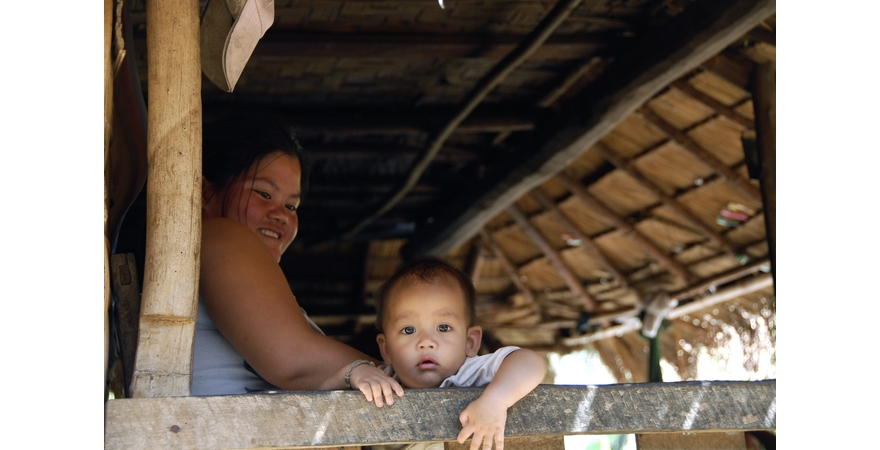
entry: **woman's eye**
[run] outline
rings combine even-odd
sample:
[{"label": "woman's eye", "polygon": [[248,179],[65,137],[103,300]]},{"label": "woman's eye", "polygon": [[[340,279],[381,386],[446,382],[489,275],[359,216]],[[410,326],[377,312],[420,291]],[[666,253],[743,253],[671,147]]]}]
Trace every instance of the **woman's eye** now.
[{"label": "woman's eye", "polygon": [[295,205],[289,204],[285,206],[289,211],[294,212],[298,211],[297,210],[297,206]]},{"label": "woman's eye", "polygon": [[257,194],[266,199],[270,199],[270,195],[266,192],[254,189],[256,190],[254,191],[258,193]]},{"label": "woman's eye", "polygon": [[438,331],[443,332],[447,332],[451,330],[451,326],[447,324],[442,324],[437,327],[437,329]]},{"label": "woman's eye", "polygon": [[409,335],[414,333],[415,332],[415,328],[411,326],[407,326],[402,329],[402,333]]}]

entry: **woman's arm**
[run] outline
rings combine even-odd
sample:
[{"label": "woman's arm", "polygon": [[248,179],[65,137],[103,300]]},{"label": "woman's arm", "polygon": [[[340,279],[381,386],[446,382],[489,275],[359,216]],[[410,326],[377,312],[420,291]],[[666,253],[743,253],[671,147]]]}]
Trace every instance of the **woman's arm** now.
[{"label": "woman's arm", "polygon": [[[205,306],[217,328],[258,374],[270,383],[283,390],[315,390],[329,382],[336,383],[332,378],[354,361],[361,359],[377,361],[350,347],[314,331],[307,322],[280,267],[254,232],[238,222],[223,218],[216,218],[203,221],[200,280],[200,293]],[[337,385],[344,385],[341,375]]]},{"label": "woman's arm", "polygon": [[476,450],[480,448],[491,448],[493,441],[497,450],[503,449],[504,430],[508,408],[530,392],[543,380],[546,372],[546,360],[535,352],[527,349],[518,349],[505,357],[493,379],[487,386],[479,398],[467,406],[459,416],[463,428],[457,439],[459,443],[464,443],[469,436],[473,435],[471,450]]}]

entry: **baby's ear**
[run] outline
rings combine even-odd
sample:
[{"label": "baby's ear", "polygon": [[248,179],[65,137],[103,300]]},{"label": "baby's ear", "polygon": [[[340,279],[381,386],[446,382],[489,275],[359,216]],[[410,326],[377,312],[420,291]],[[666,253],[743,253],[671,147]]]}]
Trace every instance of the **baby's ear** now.
[{"label": "baby's ear", "polygon": [[376,336],[376,340],[379,346],[380,352],[383,358],[383,360],[387,365],[391,365],[392,363],[386,351],[386,342],[385,338],[384,333],[380,333]]},{"label": "baby's ear", "polygon": [[466,354],[468,357],[472,357],[476,356],[479,349],[481,345],[482,335],[482,330],[480,326],[473,326],[468,328],[467,333],[466,350]]}]

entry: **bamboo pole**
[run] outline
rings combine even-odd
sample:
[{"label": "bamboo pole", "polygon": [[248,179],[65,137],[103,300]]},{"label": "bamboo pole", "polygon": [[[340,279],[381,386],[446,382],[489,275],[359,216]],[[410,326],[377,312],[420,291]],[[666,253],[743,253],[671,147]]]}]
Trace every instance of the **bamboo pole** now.
[{"label": "bamboo pole", "polygon": [[672,84],[674,88],[697,100],[713,109],[725,117],[741,125],[747,129],[753,129],[755,125],[754,121],[740,114],[730,107],[724,104],[712,97],[700,91],[694,87],[684,79],[680,79]]},{"label": "bamboo pole", "polygon": [[582,0],[561,0],[523,41],[485,75],[468,94],[459,110],[433,138],[429,146],[414,164],[404,184],[376,211],[356,224],[344,234],[344,238],[352,240],[359,232],[396,206],[413,188],[449,138],[479,104],[517,68],[524,64],[535,51],[543,44],[580,4]]},{"label": "bamboo pole", "polygon": [[757,140],[761,163],[761,169],[759,177],[764,207],[766,232],[768,242],[772,273],[775,280],[776,232],[775,214],[776,208],[776,181],[775,177],[776,161],[776,67],[775,63],[760,64],[755,68],[754,83],[754,107],[755,111]]},{"label": "bamboo pole", "polygon": [[514,286],[521,292],[529,304],[534,304],[535,300],[534,296],[530,289],[524,284],[520,278],[515,266],[504,254],[499,246],[485,229],[480,229],[481,240],[498,259]]},{"label": "bamboo pole", "polygon": [[465,272],[471,280],[474,285],[476,285],[480,278],[485,259],[481,247],[478,245],[472,245],[469,252],[465,267]]},{"label": "bamboo pole", "polygon": [[[754,276],[748,279],[744,279],[713,294],[708,295],[700,299],[675,308],[665,317],[668,319],[676,319],[686,314],[746,295],[774,285],[772,276],[764,274]],[[627,333],[641,329],[641,321],[634,317],[621,324],[614,326],[593,334],[578,337],[568,338],[561,341],[564,346],[580,346],[615,335],[620,336]]]},{"label": "bamboo pole", "polygon": [[623,218],[616,214],[600,200],[594,196],[579,182],[562,172],[555,176],[569,191],[595,211],[604,219],[621,230],[623,234],[631,239],[646,252],[657,260],[656,261],[674,274],[691,283],[696,281],[696,277],[688,271],[680,264],[649,240]]},{"label": "bamboo pole", "polygon": [[542,207],[553,215],[554,219],[565,227],[568,232],[581,242],[580,248],[584,250],[587,254],[600,262],[615,277],[622,287],[628,287],[630,283],[627,276],[598,248],[588,236],[584,235],[576,225],[567,217],[562,212],[554,202],[538,187],[533,190],[532,193]]},{"label": "bamboo pole", "polygon": [[761,191],[747,180],[741,177],[733,170],[718,159],[683,132],[677,129],[651,110],[647,105],[638,110],[646,120],[656,126],[683,147],[726,179],[738,190],[749,198],[757,203],[761,202]]},{"label": "bamboo pole", "polygon": [[138,348],[132,383],[132,394],[134,398],[149,397],[188,396],[190,392],[193,342],[197,304],[201,225],[201,138],[202,124],[200,55],[199,50],[199,1],[153,0],[146,3],[149,108],[147,141],[150,172],[147,187],[147,240]]},{"label": "bamboo pole", "polygon": [[581,283],[564,262],[559,254],[530,222],[523,212],[515,205],[515,204],[508,207],[506,211],[517,223],[544,254],[569,288],[583,305],[585,311],[592,312],[598,309],[598,305],[595,299],[586,291]]}]

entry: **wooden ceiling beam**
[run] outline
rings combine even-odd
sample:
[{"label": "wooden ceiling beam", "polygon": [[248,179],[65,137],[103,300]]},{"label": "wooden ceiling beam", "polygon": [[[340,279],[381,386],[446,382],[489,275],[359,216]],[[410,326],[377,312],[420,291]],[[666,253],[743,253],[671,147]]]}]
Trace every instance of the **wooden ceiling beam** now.
[{"label": "wooden ceiling beam", "polygon": [[683,279],[689,284],[696,281],[696,277],[637,230],[624,218],[618,215],[599,199],[589,192],[587,188],[564,173],[561,173],[555,177],[560,182],[571,192],[607,222],[620,230],[624,236],[630,239],[671,273]]},{"label": "wooden ceiling beam", "polygon": [[[270,100],[259,96],[248,102],[243,107],[254,113],[264,113],[278,116],[297,130],[298,135],[306,137],[315,135],[320,136],[329,134],[350,135],[393,135],[426,133],[433,128],[434,124],[446,121],[451,110],[445,107],[433,108],[428,107],[415,109],[405,108],[399,109],[396,113],[368,108],[355,108],[323,109],[304,113],[290,110],[282,105],[272,105]],[[534,130],[537,110],[532,111],[508,105],[501,108],[486,108],[476,111],[461,122],[452,133],[494,133],[528,131]],[[222,114],[223,107],[214,109]]]},{"label": "wooden ceiling beam", "polygon": [[[360,58],[399,60],[432,60],[476,58],[500,60],[513,50],[523,37],[519,35],[506,35],[502,36],[442,34],[421,35],[381,34],[358,34],[357,39],[352,39],[352,33],[327,33],[273,32],[274,28],[270,28],[255,48],[250,59],[271,58]],[[534,58],[541,60],[568,60],[582,58],[616,43],[618,36],[610,35],[576,35],[555,37],[535,51]],[[144,36],[134,36],[134,47],[138,54],[144,54],[146,46]]]},{"label": "wooden ceiling beam", "polygon": [[700,91],[694,87],[684,79],[679,79],[671,85],[676,89],[680,91],[720,113],[723,116],[739,124],[748,129],[754,129],[755,125],[753,120],[741,115],[732,108],[724,104],[712,97]]},{"label": "wooden ceiling beam", "polygon": [[736,255],[736,251],[732,245],[718,233],[698,219],[694,214],[678,201],[666,193],[655,184],[649,180],[630,162],[626,161],[618,156],[606,146],[602,142],[598,142],[592,149],[596,151],[604,158],[613,164],[620,170],[624,171],[641,185],[656,195],[667,206],[672,209],[686,220],[702,235],[717,245],[726,253],[732,256]]},{"label": "wooden ceiling beam", "polygon": [[471,189],[467,198],[457,198],[446,206],[430,227],[416,233],[402,250],[404,257],[420,254],[443,255],[480,231],[484,225],[523,195],[563,170],[569,163],[591,147],[635,110],[671,83],[721,51],[775,12],[775,0],[718,0],[710,2],[696,2],[654,32],[643,36],[618,58],[583,92],[565,103],[562,114],[547,120],[540,131],[546,138],[544,145],[510,158],[508,165],[486,177],[478,188]]},{"label": "wooden ceiling beam", "polygon": [[756,203],[761,204],[762,202],[760,189],[742,177],[691,138],[685,133],[681,131],[654,112],[649,106],[646,105],[639,109],[639,113],[650,123],[654,125],[669,136],[673,140],[710,167],[727,180],[738,190]]},{"label": "wooden ceiling beam", "polygon": [[558,251],[550,245],[537,229],[530,222],[523,212],[516,205],[512,205],[507,208],[507,212],[527,235],[538,247],[563,279],[566,284],[573,293],[578,301],[583,304],[583,309],[588,312],[596,311],[598,307],[596,300],[586,291],[578,278],[572,273],[570,268],[566,265]]},{"label": "wooden ceiling beam", "polygon": [[515,70],[529,59],[564,21],[580,4],[582,0],[561,0],[547,15],[530,34],[484,76],[476,84],[461,103],[458,110],[432,138],[424,153],[416,162],[406,181],[395,194],[391,196],[374,212],[359,220],[342,235],[343,239],[353,239],[363,229],[389,211],[400,202],[418,181],[444,144],[483,100]]}]

